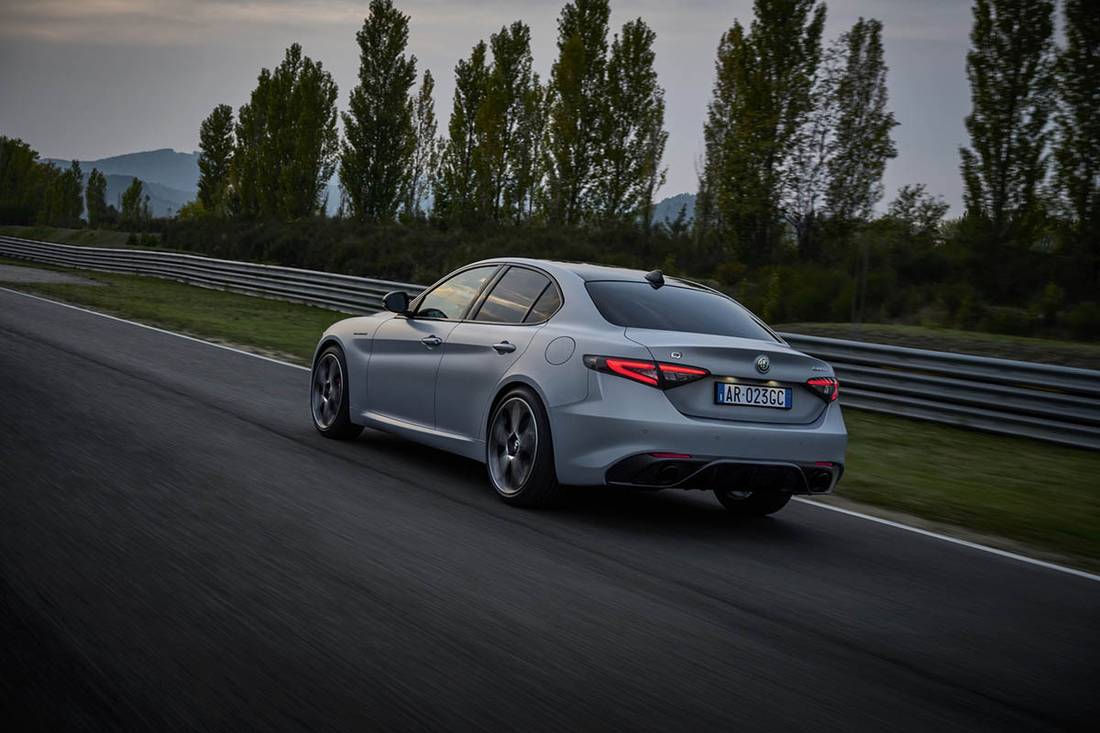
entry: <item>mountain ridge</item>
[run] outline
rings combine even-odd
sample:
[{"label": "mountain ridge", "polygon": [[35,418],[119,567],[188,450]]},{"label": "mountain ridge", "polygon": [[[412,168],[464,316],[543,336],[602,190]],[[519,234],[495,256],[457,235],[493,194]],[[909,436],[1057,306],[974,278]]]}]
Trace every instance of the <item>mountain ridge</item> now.
[{"label": "mountain ridge", "polygon": [[[146,186],[154,216],[172,215],[184,205],[195,198],[199,173],[198,164],[199,152],[184,153],[167,147],[153,150],[133,152],[91,160],[79,160],[85,179],[94,167],[108,177],[107,203],[117,204],[117,197],[134,176],[141,179]],[[686,223],[691,223],[694,213],[695,194],[681,193],[661,199],[654,205],[654,223],[673,223],[683,207],[686,215]],[[339,203],[339,192],[337,186],[329,184],[328,214],[336,213]],[[70,159],[50,158],[46,161],[65,169],[72,163]]]}]

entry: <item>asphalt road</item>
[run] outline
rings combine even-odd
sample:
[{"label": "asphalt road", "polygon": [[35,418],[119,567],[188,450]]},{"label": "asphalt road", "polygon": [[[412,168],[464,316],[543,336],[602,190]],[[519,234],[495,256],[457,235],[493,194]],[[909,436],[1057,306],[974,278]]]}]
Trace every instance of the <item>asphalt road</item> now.
[{"label": "asphalt road", "polygon": [[561,511],[531,512],[507,508],[494,499],[480,465],[369,432],[350,445],[323,440],[308,421],[305,371],[0,291],[0,721],[28,721],[16,729],[209,729],[788,730],[1030,730],[1086,728],[1100,715],[1100,584],[800,504],[770,519],[734,522],[709,495],[576,491]]}]

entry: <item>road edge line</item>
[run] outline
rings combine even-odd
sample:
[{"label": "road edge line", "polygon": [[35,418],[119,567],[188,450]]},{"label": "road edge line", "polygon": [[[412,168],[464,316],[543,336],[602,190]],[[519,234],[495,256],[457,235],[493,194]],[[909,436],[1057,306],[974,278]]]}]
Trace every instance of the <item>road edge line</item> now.
[{"label": "road edge line", "polygon": [[34,294],[11,288],[0,286],[0,290],[78,311],[183,339],[239,354],[259,359],[280,365],[306,371],[311,371],[308,367],[226,345],[128,319]]},{"label": "road edge line", "polygon": [[1079,577],[1096,582],[1100,582],[1100,575],[1001,549],[906,524],[892,520],[827,504],[811,499],[795,496],[794,500],[804,505],[812,506],[942,541],[1043,568]]}]

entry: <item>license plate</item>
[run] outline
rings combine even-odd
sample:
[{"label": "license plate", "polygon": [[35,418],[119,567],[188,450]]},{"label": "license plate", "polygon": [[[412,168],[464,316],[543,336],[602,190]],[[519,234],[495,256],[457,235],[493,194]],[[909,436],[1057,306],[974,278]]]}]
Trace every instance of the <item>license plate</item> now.
[{"label": "license plate", "polygon": [[792,392],[790,388],[736,384],[721,382],[715,382],[715,404],[763,407],[781,409],[792,409]]}]

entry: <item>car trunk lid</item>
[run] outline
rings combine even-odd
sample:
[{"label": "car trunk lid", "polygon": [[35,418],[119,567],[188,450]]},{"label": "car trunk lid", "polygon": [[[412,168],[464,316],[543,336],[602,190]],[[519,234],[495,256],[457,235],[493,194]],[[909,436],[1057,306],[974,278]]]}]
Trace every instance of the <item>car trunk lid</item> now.
[{"label": "car trunk lid", "polygon": [[[827,407],[827,403],[805,384],[810,378],[833,375],[833,370],[825,362],[800,353],[782,343],[717,335],[628,328],[624,334],[630,339],[648,348],[655,361],[704,368],[712,374],[698,381],[668,389],[664,393],[679,412],[690,417],[774,424],[805,424],[815,421]],[[759,406],[718,404],[716,400],[716,382],[745,386],[779,387],[791,389],[791,405],[789,409]],[[767,369],[762,371],[756,367],[759,357],[766,357]]]}]

